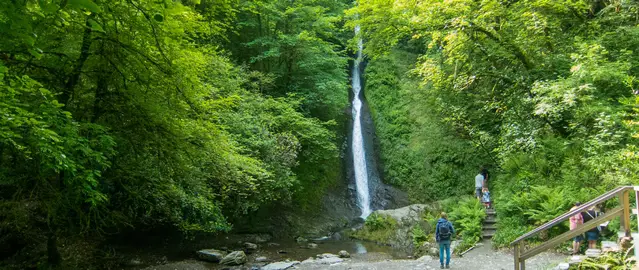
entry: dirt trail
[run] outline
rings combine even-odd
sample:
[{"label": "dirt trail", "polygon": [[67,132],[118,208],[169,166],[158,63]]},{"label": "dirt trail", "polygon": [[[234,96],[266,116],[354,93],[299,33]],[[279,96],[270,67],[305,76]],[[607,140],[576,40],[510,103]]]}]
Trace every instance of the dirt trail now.
[{"label": "dirt trail", "polygon": [[[310,263],[304,264],[300,264],[288,269],[311,270],[329,269],[334,270],[386,270],[439,269],[439,262],[438,258],[433,258],[425,257],[415,260],[391,260],[386,256],[356,256],[341,263],[331,265]],[[450,269],[487,270],[508,270],[513,269],[513,257],[511,253],[492,250],[490,242],[486,242],[469,252],[462,257],[453,257],[450,265]],[[542,253],[528,260],[526,264],[526,269],[537,270],[553,269],[557,264],[566,260],[566,257],[558,254],[550,253]],[[146,268],[146,270],[172,270],[177,269],[194,270],[215,269],[214,265],[201,262],[189,260],[165,265]],[[260,269],[251,267],[250,265],[240,267],[230,268],[228,269]]]},{"label": "dirt trail", "polygon": [[[450,265],[451,269],[494,270],[510,270],[514,268],[513,257],[511,253],[492,250],[490,242],[486,242],[482,245],[477,247],[466,254],[462,257],[453,257]],[[426,258],[428,259],[408,260],[390,260],[374,262],[359,261],[356,259],[336,265],[331,266],[310,264],[306,265],[298,265],[296,269],[309,270],[324,269],[347,270],[365,269],[370,270],[376,270],[389,269],[393,270],[408,269],[439,269],[439,258]],[[526,262],[526,269],[539,270],[551,269],[557,266],[557,264],[566,260],[566,256],[550,253],[542,253],[530,259]]]}]

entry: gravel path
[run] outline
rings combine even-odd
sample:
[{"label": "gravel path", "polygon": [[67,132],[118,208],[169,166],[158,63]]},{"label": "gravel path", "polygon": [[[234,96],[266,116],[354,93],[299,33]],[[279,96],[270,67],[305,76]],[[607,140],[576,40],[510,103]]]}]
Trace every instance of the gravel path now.
[{"label": "gravel path", "polygon": [[[450,265],[451,269],[493,270],[509,270],[514,269],[513,257],[511,253],[492,250],[489,241],[484,245],[477,247],[466,254],[462,257],[453,257]],[[309,270],[329,269],[342,270],[376,270],[389,269],[394,270],[407,269],[439,269],[439,259],[426,257],[416,260],[387,260],[375,262],[365,261],[360,261],[356,258],[346,262],[329,266],[325,265],[303,264],[292,269]],[[566,260],[566,256],[550,253],[542,253],[526,261],[526,269],[537,270],[553,269],[557,264]]]},{"label": "gravel path", "polygon": [[[356,255],[352,258],[340,263],[330,265],[313,263],[306,263],[300,264],[288,269],[311,270],[329,269],[334,270],[407,270],[439,269],[439,259],[426,256],[416,260],[391,260],[387,254],[371,254],[363,256]],[[492,250],[490,242],[486,243],[473,249],[462,257],[453,257],[450,264],[451,269],[488,270],[508,270],[513,269],[513,258],[512,253]],[[526,269],[535,270],[542,270],[553,269],[558,263],[566,261],[567,257],[557,254],[547,252],[538,255],[526,261]],[[218,265],[192,260],[188,260],[180,262],[145,268],[145,270],[192,270],[223,269],[225,268]],[[225,269],[260,269],[258,268],[252,268],[249,263],[248,265],[237,267],[230,267]]]}]

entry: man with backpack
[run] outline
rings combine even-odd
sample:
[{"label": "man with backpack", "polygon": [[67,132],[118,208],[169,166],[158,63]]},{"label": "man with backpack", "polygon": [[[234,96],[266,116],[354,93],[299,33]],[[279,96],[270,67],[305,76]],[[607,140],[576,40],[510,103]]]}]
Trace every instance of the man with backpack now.
[{"label": "man with backpack", "polygon": [[[448,221],[446,212],[442,212],[441,217],[438,221],[436,227],[435,236],[436,234],[436,240],[439,244],[440,250],[439,254],[440,264],[440,269],[449,268],[450,259],[450,249],[451,239],[455,232],[454,228],[451,222]],[[445,266],[444,264],[444,251],[445,253],[446,257]]]}]

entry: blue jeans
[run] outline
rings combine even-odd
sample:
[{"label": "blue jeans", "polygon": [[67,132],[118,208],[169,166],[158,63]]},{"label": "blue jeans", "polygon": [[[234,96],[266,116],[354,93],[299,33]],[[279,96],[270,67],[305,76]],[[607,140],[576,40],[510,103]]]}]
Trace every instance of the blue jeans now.
[{"label": "blue jeans", "polygon": [[440,264],[444,266],[444,250],[446,254],[446,263],[445,265],[449,265],[450,261],[450,241],[444,241],[439,243],[440,250],[439,254]]}]

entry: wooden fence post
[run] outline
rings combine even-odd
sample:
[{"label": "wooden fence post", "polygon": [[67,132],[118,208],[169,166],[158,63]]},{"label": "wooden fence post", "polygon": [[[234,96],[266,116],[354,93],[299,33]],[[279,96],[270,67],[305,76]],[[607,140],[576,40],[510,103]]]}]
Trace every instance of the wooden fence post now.
[{"label": "wooden fence post", "polygon": [[619,196],[620,204],[624,208],[622,216],[620,220],[620,228],[623,232],[625,237],[629,237],[631,232],[630,223],[630,213],[631,211],[629,203],[629,190],[628,192],[627,190],[622,192]]},{"label": "wooden fence post", "polygon": [[514,269],[516,270],[520,270],[520,258],[519,260],[520,255],[520,251],[519,246],[520,248],[520,243],[517,243],[514,247]]}]

